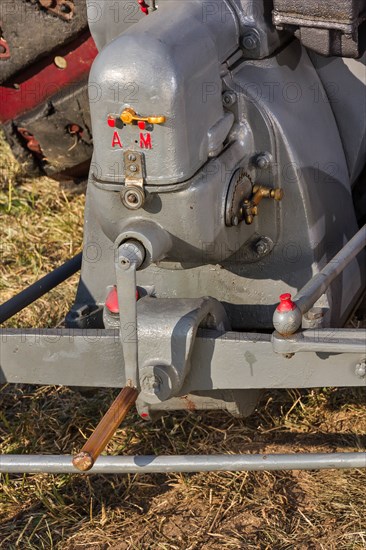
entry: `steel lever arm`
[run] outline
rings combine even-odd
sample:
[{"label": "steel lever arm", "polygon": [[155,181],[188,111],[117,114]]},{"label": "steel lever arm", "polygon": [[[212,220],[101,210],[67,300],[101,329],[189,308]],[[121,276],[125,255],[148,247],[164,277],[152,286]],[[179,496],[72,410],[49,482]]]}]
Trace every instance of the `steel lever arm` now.
[{"label": "steel lever arm", "polygon": [[115,266],[119,309],[120,313],[120,339],[123,351],[125,367],[126,384],[134,387],[138,387],[138,345],[137,322],[136,285],[136,271],[143,263],[145,256],[145,251],[141,244],[137,241],[131,240],[122,244],[118,250]]},{"label": "steel lever arm", "polygon": [[73,459],[73,464],[79,471],[87,471],[92,468],[97,458],[101,454],[136,401],[139,393],[137,389],[138,383],[138,354],[137,331],[136,282],[136,269],[142,265],[145,257],[145,250],[139,242],[130,240],[124,243],[119,247],[115,263],[118,300],[120,316],[120,339],[123,351],[125,365],[126,385],[115,400],[79,453]]}]

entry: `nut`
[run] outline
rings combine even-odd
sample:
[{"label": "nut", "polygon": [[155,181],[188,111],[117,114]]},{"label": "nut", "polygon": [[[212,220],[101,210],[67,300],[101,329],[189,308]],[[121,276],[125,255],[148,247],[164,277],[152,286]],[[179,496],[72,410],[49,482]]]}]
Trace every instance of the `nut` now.
[{"label": "nut", "polygon": [[355,370],[355,374],[360,378],[366,378],[366,360],[357,364]]},{"label": "nut", "polygon": [[261,153],[255,158],[255,163],[258,168],[262,170],[266,170],[270,167],[272,156],[268,153]]},{"label": "nut", "polygon": [[236,96],[235,92],[230,91],[226,91],[223,95],[223,101],[225,105],[225,106],[229,107],[235,104],[237,100],[237,96]]},{"label": "nut", "polygon": [[273,242],[270,238],[266,237],[264,237],[260,239],[255,243],[255,249],[257,253],[259,256],[263,256],[270,253],[273,247]]},{"label": "nut", "polygon": [[252,30],[245,34],[243,38],[242,43],[243,46],[246,50],[251,51],[255,50],[259,47],[260,43],[259,36],[256,30],[252,28]]},{"label": "nut", "polygon": [[137,210],[143,206],[145,202],[145,194],[143,189],[136,186],[126,186],[121,189],[120,195],[123,205],[127,208],[131,210]]}]

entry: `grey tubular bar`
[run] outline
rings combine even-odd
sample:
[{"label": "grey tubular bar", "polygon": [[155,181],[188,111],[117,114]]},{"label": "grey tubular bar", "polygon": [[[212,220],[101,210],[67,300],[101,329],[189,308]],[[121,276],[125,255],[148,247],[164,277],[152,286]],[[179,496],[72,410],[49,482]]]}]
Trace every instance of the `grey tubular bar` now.
[{"label": "grey tubular bar", "polygon": [[22,310],[80,270],[82,259],[82,253],[80,253],[37,281],[6,302],[0,305],[0,324],[4,322]]},{"label": "grey tubular bar", "polygon": [[294,298],[294,301],[303,315],[308,312],[319,298],[324,294],[333,281],[362,250],[366,245],[366,225],[364,225],[344,247],[339,252],[324,268],[324,269],[313,277],[297,294]]},{"label": "grey tubular bar", "polygon": [[[230,455],[199,455],[145,456],[100,456],[91,470],[84,474],[117,474],[140,473],[208,472],[229,471],[233,472],[242,471],[304,470],[366,468],[366,453],[362,452],[353,453],[330,453],[276,454],[260,455],[256,454]],[[0,473],[11,473],[15,474],[28,473],[42,473],[61,474],[80,473],[72,466],[72,456],[52,455],[10,455],[0,455]]]}]

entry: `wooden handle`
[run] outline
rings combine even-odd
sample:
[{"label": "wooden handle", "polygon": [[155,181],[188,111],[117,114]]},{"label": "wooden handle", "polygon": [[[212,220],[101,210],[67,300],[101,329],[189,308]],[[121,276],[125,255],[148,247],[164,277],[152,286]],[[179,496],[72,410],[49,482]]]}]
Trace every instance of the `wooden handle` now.
[{"label": "wooden handle", "polygon": [[73,457],[73,464],[79,471],[87,471],[91,469],[98,457],[103,451],[115,433],[117,429],[126,416],[129,411],[135,403],[138,396],[138,392],[136,388],[130,387],[124,387],[106,413],[102,418],[93,433],[78,454]]}]

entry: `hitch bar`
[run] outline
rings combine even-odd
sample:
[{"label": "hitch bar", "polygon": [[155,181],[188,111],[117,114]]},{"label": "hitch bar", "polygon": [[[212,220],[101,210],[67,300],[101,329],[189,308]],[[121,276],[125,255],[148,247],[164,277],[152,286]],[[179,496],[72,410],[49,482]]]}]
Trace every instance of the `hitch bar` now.
[{"label": "hitch bar", "polygon": [[85,474],[129,474],[195,472],[250,471],[301,470],[308,470],[366,468],[366,452],[348,452],[346,453],[311,453],[277,454],[208,455],[136,456],[102,456],[97,459],[92,469],[86,472],[79,472],[73,465],[71,455],[0,455],[0,473],[4,474],[39,473],[62,474],[80,473]]}]

